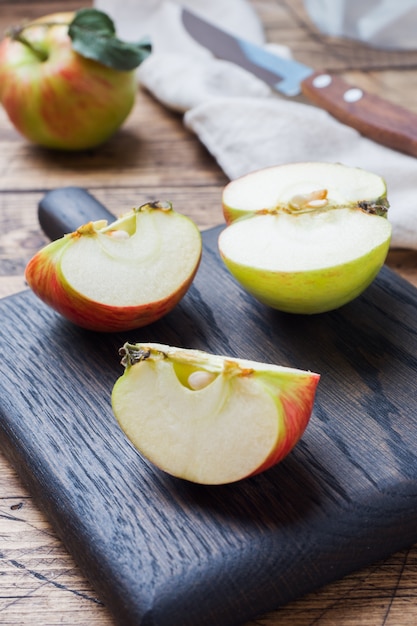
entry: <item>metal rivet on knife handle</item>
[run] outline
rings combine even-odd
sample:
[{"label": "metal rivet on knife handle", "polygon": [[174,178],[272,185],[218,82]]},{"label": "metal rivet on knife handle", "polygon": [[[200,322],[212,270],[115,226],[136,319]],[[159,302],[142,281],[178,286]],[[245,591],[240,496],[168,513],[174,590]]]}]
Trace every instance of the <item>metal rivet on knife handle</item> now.
[{"label": "metal rivet on knife handle", "polygon": [[417,157],[417,115],[412,112],[381,97],[348,84],[344,79],[337,75],[331,75],[331,80],[325,88],[323,84],[325,73],[321,72],[316,72],[301,82],[302,92],[309,101],[326,110],[335,118],[360,132],[363,135],[383,145]]},{"label": "metal rivet on knife handle", "polygon": [[349,89],[344,93],[343,98],[346,102],[356,102],[362,98],[364,94],[362,90],[358,88],[353,88]]},{"label": "metal rivet on knife handle", "polygon": [[[322,89],[330,86],[332,81],[332,77],[328,74],[318,74],[313,78],[312,83],[315,88]],[[362,90],[358,88],[353,87],[348,89],[343,95],[344,102],[355,102],[362,98],[364,94]]]},{"label": "metal rivet on knife handle", "polygon": [[319,88],[324,88],[328,87],[331,83],[332,81],[332,77],[328,74],[319,74],[314,77],[313,82],[314,87]]}]

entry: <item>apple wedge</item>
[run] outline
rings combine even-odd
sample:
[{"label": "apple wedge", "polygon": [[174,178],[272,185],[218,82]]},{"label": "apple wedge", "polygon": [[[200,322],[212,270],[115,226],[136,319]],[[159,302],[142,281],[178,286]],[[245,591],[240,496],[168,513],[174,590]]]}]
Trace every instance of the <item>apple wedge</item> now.
[{"label": "apple wedge", "polygon": [[176,477],[200,484],[224,484],[231,483],[264,471],[281,461],[294,447],[302,435],[309,421],[320,376],[312,372],[212,354],[197,350],[189,350],[156,343],[126,344],[120,350],[123,355],[124,373],[115,383],[112,393],[112,406],[116,419],[128,438],[142,455],[157,467]]},{"label": "apple wedge", "polygon": [[285,312],[307,314],[319,313],[338,308],[360,295],[372,282],[385,262],[391,238],[391,226],[387,218],[388,205],[385,181],[379,176],[361,169],[328,163],[296,163],[272,167],[252,173],[228,183],[223,192],[223,210],[227,226],[220,235],[218,243],[221,258],[232,275],[247,291],[264,304]]},{"label": "apple wedge", "polygon": [[28,284],[37,296],[65,317],[81,327],[102,332],[124,331],[152,323],[170,311],[185,294],[191,284],[200,263],[202,248],[201,234],[195,223],[187,217],[174,211],[169,203],[158,202],[146,204],[133,210],[108,226],[107,221],[91,222],[82,226],[75,231],[51,243],[38,252],[27,264],[25,275]]}]

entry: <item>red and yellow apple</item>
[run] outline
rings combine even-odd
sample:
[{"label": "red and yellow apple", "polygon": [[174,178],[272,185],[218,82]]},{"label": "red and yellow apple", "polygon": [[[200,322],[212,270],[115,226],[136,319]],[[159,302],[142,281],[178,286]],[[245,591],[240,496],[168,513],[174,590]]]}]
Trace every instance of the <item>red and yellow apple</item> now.
[{"label": "red and yellow apple", "polygon": [[191,284],[200,262],[202,250],[201,234],[195,223],[187,217],[173,210],[169,203],[150,203],[133,210],[109,225],[104,221],[88,223],[41,249],[27,264],[25,275],[28,284],[37,296],[65,317],[81,327],[102,332],[122,331],[147,325],[155,321],[171,311],[185,294]]},{"label": "red and yellow apple", "polygon": [[254,172],[229,183],[223,191],[223,209],[227,226],[219,236],[218,244],[221,257],[231,274],[249,293],[266,305],[285,312],[305,314],[320,313],[338,308],[360,295],[375,278],[385,261],[391,238],[391,226],[387,218],[388,205],[385,181],[379,176],[361,169],[337,164],[312,162],[281,165]]},{"label": "red and yellow apple", "polygon": [[[124,71],[110,67],[92,58],[87,58],[75,50],[69,32],[69,27],[76,14],[68,13],[57,13],[40,18],[20,28],[12,29],[0,44],[0,101],[14,127],[31,142],[50,148],[68,150],[80,150],[94,147],[106,141],[121,125],[130,113],[136,97],[137,85],[134,69]],[[91,32],[90,41],[94,43],[95,34]]]},{"label": "red and yellow apple", "polygon": [[264,471],[281,461],[294,447],[306,429],[312,412],[319,375],[311,372],[248,360],[210,354],[199,350],[190,350],[154,343],[126,344],[121,350],[125,372],[115,383],[112,393],[112,406],[117,421],[128,438],[142,455],[157,467],[176,477],[202,484],[222,484],[231,483]]}]

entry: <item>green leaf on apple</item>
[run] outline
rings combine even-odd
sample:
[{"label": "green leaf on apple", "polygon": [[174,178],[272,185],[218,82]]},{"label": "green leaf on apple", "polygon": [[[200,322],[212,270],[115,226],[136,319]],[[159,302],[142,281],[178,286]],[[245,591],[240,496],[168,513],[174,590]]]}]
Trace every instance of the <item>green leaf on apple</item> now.
[{"label": "green leaf on apple", "polygon": [[122,71],[128,71],[132,70],[141,64],[151,52],[151,45],[149,40],[145,38],[136,43],[128,43],[117,38],[114,24],[111,18],[104,12],[94,9],[81,9],[76,14],[69,27],[68,33],[72,41],[72,46],[75,51],[86,58],[92,59],[114,69]]}]

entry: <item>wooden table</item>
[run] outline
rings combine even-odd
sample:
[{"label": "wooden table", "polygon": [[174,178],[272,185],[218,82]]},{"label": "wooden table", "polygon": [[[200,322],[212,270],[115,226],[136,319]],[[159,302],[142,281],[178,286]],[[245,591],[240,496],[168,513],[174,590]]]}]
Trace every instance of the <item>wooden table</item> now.
[{"label": "wooden table", "polygon": [[[107,144],[99,149],[81,154],[52,154],[29,144],[13,130],[4,112],[0,109],[0,296],[7,296],[25,288],[23,273],[27,261],[46,241],[37,221],[37,203],[48,189],[67,185],[85,186],[115,214],[120,214],[132,206],[156,199],[170,199],[177,209],[192,217],[203,230],[222,221],[220,198],[226,177],[196,138],[183,127],[181,116],[167,111],[148,94],[140,90],[135,109],[123,129]],[[113,623],[110,615],[58,540],[48,522],[5,459],[0,455],[0,623],[27,625],[75,624],[105,626]],[[260,619],[255,623],[272,626],[410,626],[417,621],[417,547],[413,546]],[[370,51],[363,47],[322,37],[308,21],[300,1],[282,0],[254,0],[253,4],[264,22],[269,40],[290,45],[298,59],[323,67],[332,67],[365,88],[385,95],[417,112],[417,53],[384,53]],[[80,6],[76,1],[0,1],[0,30],[24,18]],[[417,251],[391,250],[387,263],[417,286]]]}]

